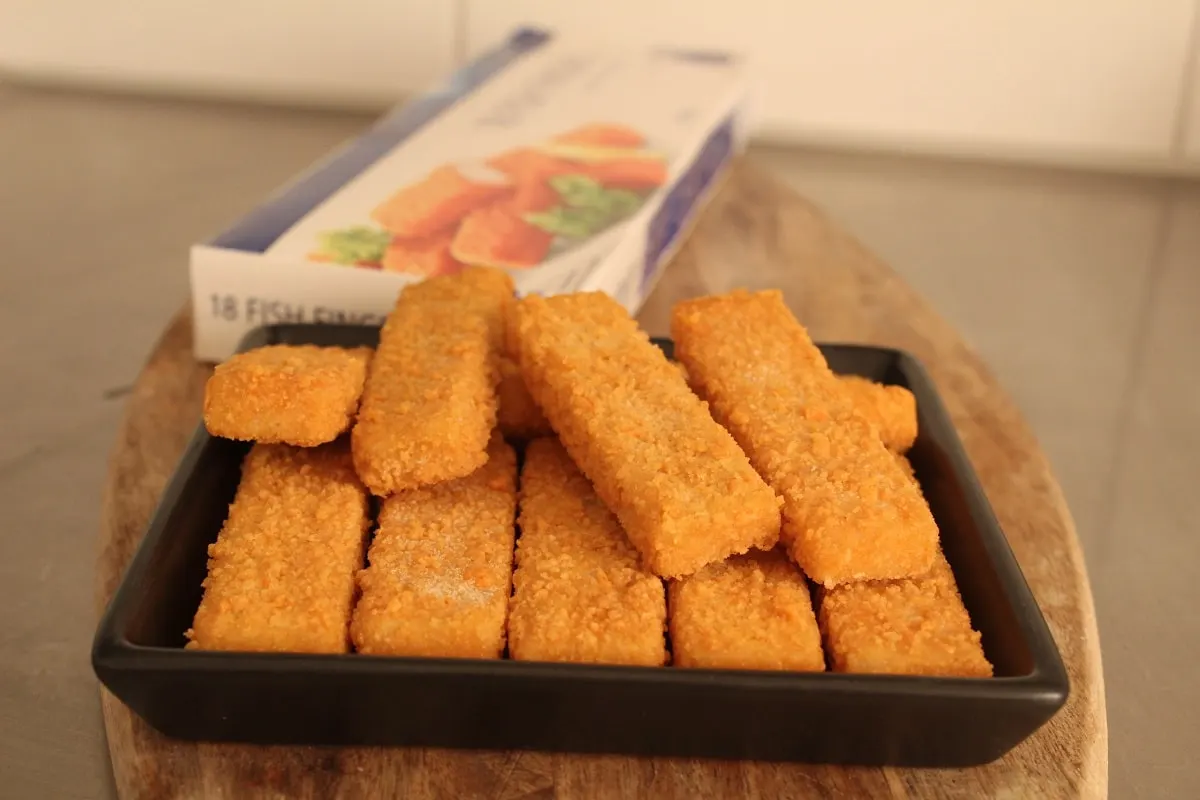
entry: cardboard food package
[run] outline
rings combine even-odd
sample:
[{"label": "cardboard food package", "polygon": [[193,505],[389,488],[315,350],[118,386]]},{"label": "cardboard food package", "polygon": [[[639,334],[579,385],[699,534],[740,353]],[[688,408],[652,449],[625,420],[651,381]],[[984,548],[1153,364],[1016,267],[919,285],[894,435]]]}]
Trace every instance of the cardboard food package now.
[{"label": "cardboard food package", "polygon": [[191,269],[196,357],[207,362],[226,359],[249,329],[276,323],[381,324],[403,284],[473,265],[491,265],[509,270],[520,294],[597,290],[609,293],[635,314],[685,231],[744,142],[746,85],[741,64],[729,54],[659,50],[588,49],[541,30],[520,30],[501,46],[456,72],[445,84],[380,119],[372,128],[306,172],[220,235],[191,249]]}]

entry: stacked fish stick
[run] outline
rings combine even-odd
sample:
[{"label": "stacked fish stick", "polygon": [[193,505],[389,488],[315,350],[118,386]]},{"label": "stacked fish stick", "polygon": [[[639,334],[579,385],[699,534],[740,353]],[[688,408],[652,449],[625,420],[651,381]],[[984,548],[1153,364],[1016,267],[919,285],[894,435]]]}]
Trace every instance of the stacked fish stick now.
[{"label": "stacked fish stick", "polygon": [[616,301],[598,292],[515,299],[511,280],[499,269],[471,268],[404,288],[374,350],[278,345],[240,354],[217,368],[206,390],[205,421],[216,436],[253,441],[227,521],[211,547],[203,598],[187,637],[191,648],[540,661],[712,669],[857,672],[982,677],[993,674],[940,548],[937,526],[904,454],[917,438],[916,401],[905,389],[835,375],[777,293],[739,293],[679,303],[671,321],[679,363],[672,363]]}]

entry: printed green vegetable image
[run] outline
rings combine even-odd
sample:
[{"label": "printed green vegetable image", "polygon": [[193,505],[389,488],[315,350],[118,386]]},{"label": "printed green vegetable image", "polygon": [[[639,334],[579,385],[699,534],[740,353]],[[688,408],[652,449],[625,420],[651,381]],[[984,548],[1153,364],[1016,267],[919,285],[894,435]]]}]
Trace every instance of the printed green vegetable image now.
[{"label": "printed green vegetable image", "polygon": [[580,239],[589,237],[627,217],[637,210],[643,199],[638,193],[624,189],[603,187],[600,183],[584,175],[566,174],[552,177],[547,181],[563,200],[563,204],[542,212],[532,212],[524,215],[525,221],[553,235],[567,238]]},{"label": "printed green vegetable image", "polygon": [[313,255],[319,260],[324,260],[342,264],[356,264],[379,263],[383,257],[392,237],[388,232],[367,226],[354,226],[349,228],[322,232],[318,238],[318,248]]}]

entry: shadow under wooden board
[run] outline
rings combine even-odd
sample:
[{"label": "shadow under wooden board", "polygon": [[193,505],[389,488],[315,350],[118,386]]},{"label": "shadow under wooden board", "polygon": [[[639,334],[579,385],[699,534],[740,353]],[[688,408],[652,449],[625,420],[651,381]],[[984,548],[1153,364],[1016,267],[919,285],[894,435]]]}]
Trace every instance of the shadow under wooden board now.
[{"label": "shadow under wooden board", "polygon": [[[924,362],[938,386],[996,513],[1064,657],[1073,690],[1066,705],[1048,724],[996,763],[965,770],[920,770],[593,756],[418,749],[261,747],[172,741],[158,734],[103,689],[102,705],[116,784],[122,797],[490,797],[825,797],[1099,797],[1107,790],[1107,729],[1096,621],[1082,555],[1063,496],[1031,431],[984,365],[948,325],[886,267],[802,199],[751,165],[738,164],[647,302],[639,318],[651,335],[666,335],[670,307],[682,298],[734,289],[780,287],[794,310],[818,340],[877,344],[907,349]],[[96,588],[97,614],[106,606],[198,419],[208,369],[191,359],[191,319],[182,312],[165,332],[136,382],[111,459],[103,506]]]}]

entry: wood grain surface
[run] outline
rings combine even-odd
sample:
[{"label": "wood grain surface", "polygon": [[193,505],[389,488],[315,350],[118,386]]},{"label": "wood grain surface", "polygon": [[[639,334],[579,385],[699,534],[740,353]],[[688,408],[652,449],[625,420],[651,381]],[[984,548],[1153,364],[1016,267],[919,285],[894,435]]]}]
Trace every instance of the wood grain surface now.
[{"label": "wood grain surface", "polygon": [[[1094,610],[1082,555],[1064,498],[1031,431],[983,363],[944,322],[890,270],[798,196],[750,165],[738,164],[645,305],[640,318],[651,335],[666,335],[670,308],[678,299],[733,289],[779,287],[817,340],[891,345],[912,351],[930,370],[1065,659],[1073,689],[1068,703],[1049,724],[997,763],[967,770],[917,770],[496,752],[482,753],[425,749],[265,747],[177,742],[159,735],[101,688],[106,729],[117,789],[126,798],[235,797],[577,798],[816,797],[1052,798],[1104,796],[1107,789],[1107,734],[1103,683]],[[210,371],[192,361],[190,319],[182,312],[165,332],[136,383],[112,456],[105,494],[96,581],[97,612],[108,602],[199,417],[202,387]]]}]

